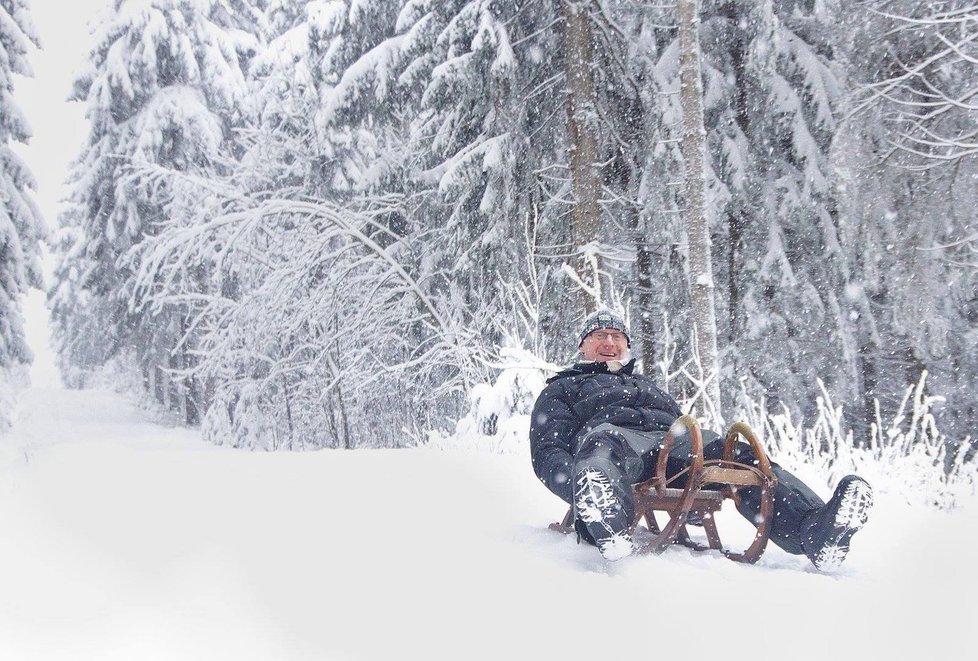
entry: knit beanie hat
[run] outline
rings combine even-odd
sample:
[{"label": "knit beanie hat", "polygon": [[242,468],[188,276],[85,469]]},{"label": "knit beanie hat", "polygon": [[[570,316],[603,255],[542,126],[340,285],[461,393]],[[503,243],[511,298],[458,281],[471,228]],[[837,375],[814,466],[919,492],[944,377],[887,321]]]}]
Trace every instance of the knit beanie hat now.
[{"label": "knit beanie hat", "polygon": [[612,329],[621,331],[625,336],[630,347],[630,341],[627,328],[622,317],[609,309],[605,308],[591,313],[585,320],[579,338],[579,346],[582,344],[586,337],[596,330],[603,329]]}]

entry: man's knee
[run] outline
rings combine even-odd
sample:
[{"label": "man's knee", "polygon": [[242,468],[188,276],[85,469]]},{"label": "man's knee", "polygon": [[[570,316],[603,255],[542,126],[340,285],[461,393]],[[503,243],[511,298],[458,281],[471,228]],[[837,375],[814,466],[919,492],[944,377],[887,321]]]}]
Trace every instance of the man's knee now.
[{"label": "man's knee", "polygon": [[605,428],[592,431],[585,436],[575,457],[576,463],[580,464],[594,458],[612,463],[621,474],[624,479],[631,483],[638,482],[642,474],[643,464],[642,459],[627,442],[623,435],[612,429]]},{"label": "man's knee", "polygon": [[578,461],[590,457],[600,457],[608,459],[620,465],[624,471],[624,463],[630,452],[622,436],[613,430],[605,427],[593,430],[585,435],[581,441],[579,448],[575,456]]}]

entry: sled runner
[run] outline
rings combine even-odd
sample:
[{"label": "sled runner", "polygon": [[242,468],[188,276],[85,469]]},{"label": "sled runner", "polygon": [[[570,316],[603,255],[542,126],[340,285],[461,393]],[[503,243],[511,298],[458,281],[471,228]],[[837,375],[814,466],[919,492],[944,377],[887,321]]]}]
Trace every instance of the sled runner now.
[{"label": "sled runner", "polygon": [[[633,529],[644,519],[650,535],[635,538],[637,552],[660,553],[671,544],[678,543],[699,551],[712,549],[720,551],[733,561],[755,563],[765,551],[774,510],[773,493],[777,481],[765,451],[749,426],[743,423],[732,424],[725,439],[722,460],[704,460],[702,433],[696,420],[690,416],[682,416],[676,422],[665,438],[659,452],[654,477],[633,487],[636,514]],[[760,491],[760,513],[755,522],[756,533],[752,544],[742,552],[731,551],[722,545],[713,515],[720,510],[725,500],[739,501],[738,487],[757,487]],[[692,461],[689,467],[666,479],[666,468],[669,452],[675,442],[677,424],[690,434]],[[750,444],[757,459],[757,465],[734,462],[737,437],[742,437]],[[574,532],[574,513],[571,507],[561,523],[551,524],[550,529],[566,534]],[[703,526],[709,546],[700,544],[690,538],[686,524],[694,522]],[[667,513],[668,522],[661,528],[655,516],[656,511]],[[682,488],[669,486],[684,478],[686,482]]]}]

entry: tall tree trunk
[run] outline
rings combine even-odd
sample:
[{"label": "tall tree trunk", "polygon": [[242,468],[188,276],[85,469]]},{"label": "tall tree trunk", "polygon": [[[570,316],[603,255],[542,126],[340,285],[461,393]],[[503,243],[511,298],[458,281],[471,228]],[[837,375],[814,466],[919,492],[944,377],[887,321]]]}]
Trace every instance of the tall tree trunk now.
[{"label": "tall tree trunk", "polygon": [[[567,85],[567,110],[569,142],[569,157],[574,198],[571,233],[574,247],[579,250],[599,239],[600,216],[599,200],[602,188],[598,164],[598,120],[596,108],[596,95],[592,70],[592,35],[586,0],[563,0],[565,70]],[[594,267],[582,253],[574,263],[575,269],[587,287],[597,290],[600,285]],[[582,295],[582,305],[586,312],[591,312],[598,302],[586,293]]]},{"label": "tall tree trunk", "polygon": [[681,144],[685,173],[684,191],[690,266],[690,290],[700,375],[704,385],[704,404],[700,414],[713,419],[713,424],[722,424],[722,418],[719,381],[719,368],[711,245],[705,205],[705,147],[706,133],[704,125],[699,41],[698,37],[699,19],[697,0],[677,0],[680,51],[680,99],[683,112],[683,132]]},{"label": "tall tree trunk", "polygon": [[[741,299],[740,279],[741,248],[743,241],[743,235],[750,221],[749,205],[739,199],[729,205],[727,214],[728,240],[727,250],[728,262],[727,304],[728,312],[728,345],[736,344],[743,324],[738,316]],[[733,99],[735,111],[734,118],[738,128],[746,136],[750,135],[748,99],[748,79],[746,63],[746,53],[747,45],[743,30],[738,28],[735,39],[730,48],[731,65],[735,78],[735,91]],[[738,24],[741,18],[738,5],[730,4],[726,10],[725,16],[733,24]]]},{"label": "tall tree trunk", "polygon": [[[639,313],[638,326],[640,342],[642,363],[646,373],[652,373],[656,358],[655,351],[655,322],[657,318],[654,299],[652,273],[654,256],[647,243],[639,239],[636,246],[637,285],[638,309]],[[640,236],[644,238],[645,232],[641,232]]]},{"label": "tall tree trunk", "polygon": [[732,209],[727,212],[728,236],[727,256],[728,260],[728,285],[727,289],[728,323],[727,344],[735,344],[739,336],[740,323],[739,314],[740,302],[739,273],[739,261],[741,257],[739,248],[742,241],[743,215],[739,209]]},{"label": "tall tree trunk", "polygon": [[862,417],[861,421],[857,421],[854,437],[854,446],[859,447],[866,447],[870,442],[872,427],[876,419],[876,405],[877,389],[879,377],[876,362],[878,358],[879,350],[870,337],[864,337],[860,339],[858,350],[858,361],[860,382]]}]

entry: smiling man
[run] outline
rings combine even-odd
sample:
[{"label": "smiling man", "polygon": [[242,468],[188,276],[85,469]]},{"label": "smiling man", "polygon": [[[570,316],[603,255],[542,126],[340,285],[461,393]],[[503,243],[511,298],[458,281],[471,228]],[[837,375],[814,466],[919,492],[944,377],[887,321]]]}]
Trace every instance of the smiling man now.
[{"label": "smiling man", "polygon": [[[683,413],[674,399],[655,385],[651,377],[635,373],[627,327],[619,314],[605,308],[586,317],[579,338],[580,361],[551,378],[534,405],[530,429],[532,461],[536,475],[556,495],[573,506],[578,537],[597,546],[606,559],[615,560],[633,553],[631,531],[635,513],[631,486],[652,477],[660,445],[671,424]],[[776,464],[771,464],[779,481],[775,490],[775,512],[770,539],[789,553],[806,555],[820,570],[835,570],[845,559],[852,535],[865,525],[873,501],[870,485],[855,475],[842,479],[828,505],[796,477]],[[690,465],[689,442],[678,440],[670,450],[666,475],[675,475]],[[758,488],[743,488],[737,510],[752,522],[760,511],[760,496]],[[724,441],[714,432],[703,430],[705,459],[720,459]],[[748,443],[738,443],[734,460],[750,464],[756,459]]]},{"label": "smiling man", "polygon": [[601,329],[588,334],[582,342],[580,348],[583,359],[590,362],[611,362],[616,361],[620,362],[628,350],[629,344],[628,338],[623,331],[615,329]]}]

